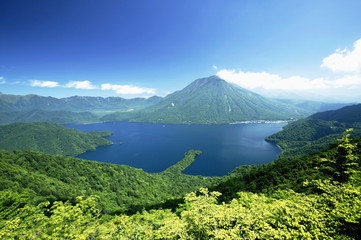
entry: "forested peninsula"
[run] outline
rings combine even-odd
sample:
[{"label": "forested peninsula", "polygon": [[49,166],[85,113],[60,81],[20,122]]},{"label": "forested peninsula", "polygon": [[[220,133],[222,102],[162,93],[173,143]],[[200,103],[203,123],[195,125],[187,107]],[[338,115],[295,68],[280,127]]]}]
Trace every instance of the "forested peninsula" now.
[{"label": "forested peninsula", "polygon": [[76,129],[71,129],[55,123],[49,122],[36,122],[34,123],[16,123],[5,125],[0,125],[0,149],[13,150],[29,150],[38,151],[50,154],[71,156],[75,156],[87,151],[95,150],[99,146],[109,145],[113,143],[103,137],[111,135],[112,133],[108,131],[94,132],[85,133]]}]

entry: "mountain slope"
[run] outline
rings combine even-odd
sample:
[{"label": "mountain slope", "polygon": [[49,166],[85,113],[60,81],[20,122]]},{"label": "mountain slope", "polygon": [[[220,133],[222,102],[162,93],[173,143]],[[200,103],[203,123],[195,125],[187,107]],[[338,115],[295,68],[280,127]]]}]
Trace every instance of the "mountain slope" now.
[{"label": "mountain slope", "polygon": [[[220,177],[207,177],[186,175],[181,173],[182,170],[193,162],[195,157],[201,153],[197,151],[189,151],[185,154],[183,159],[163,172],[159,173],[147,173],[142,170],[124,165],[105,163],[85,160],[62,156],[53,156],[38,152],[28,151],[12,151],[0,150],[0,193],[5,190],[23,193],[30,193],[33,202],[48,200],[52,201],[57,200],[73,200],[78,196],[84,196],[97,195],[101,198],[102,205],[106,211],[111,213],[129,211],[135,211],[144,209],[147,205],[158,204],[170,198],[178,198],[191,191],[195,191],[201,187],[208,186],[219,182]],[[138,210],[136,205],[140,205]]]},{"label": "mountain slope", "polygon": [[361,104],[357,104],[359,105],[347,106],[337,110],[316,113],[305,119],[290,123],[281,131],[266,138],[267,141],[276,142],[284,151],[279,155],[282,157],[292,158],[306,154],[310,152],[317,151],[326,148],[332,143],[336,143],[337,139],[341,138],[342,134],[346,129],[351,128],[355,129],[351,135],[351,137],[357,137],[361,136]]},{"label": "mountain slope", "polygon": [[[112,144],[111,142],[98,134],[88,133],[84,133],[75,129],[70,129],[54,123],[46,122],[38,122],[36,123],[16,123],[0,126],[0,149],[15,150],[33,150],[51,154],[72,155],[77,155],[85,151],[94,150],[99,146]],[[101,135],[106,136],[112,133],[109,132],[105,132]]]},{"label": "mountain slope", "polygon": [[309,117],[312,119],[317,119],[327,121],[336,121],[344,123],[348,123],[361,122],[361,104],[356,104],[358,105],[347,106],[337,110],[334,110],[317,113]]},{"label": "mountain slope", "polygon": [[[153,106],[138,112],[127,116],[122,115],[119,117],[128,118],[130,121],[143,122],[174,123],[189,124],[187,123],[204,124],[217,124],[251,120],[271,120],[288,119],[298,116],[297,108],[263,97],[257,94],[228,83],[216,76],[198,79],[193,82],[182,90],[169,95],[161,102]],[[117,120],[115,113],[112,119],[108,116],[104,117],[103,120],[113,120]]]}]

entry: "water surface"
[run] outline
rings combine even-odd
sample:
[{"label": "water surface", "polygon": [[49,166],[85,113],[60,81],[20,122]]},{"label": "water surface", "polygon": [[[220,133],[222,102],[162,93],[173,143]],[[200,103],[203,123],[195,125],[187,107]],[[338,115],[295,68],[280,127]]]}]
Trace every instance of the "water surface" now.
[{"label": "water surface", "polygon": [[281,130],[286,123],[261,123],[239,124],[211,125],[183,125],[161,124],[118,122],[101,123],[74,125],[67,125],[67,127],[75,128],[86,132],[107,130],[113,132],[113,135],[107,138],[116,144],[99,147],[97,150],[84,153],[76,157],[84,159],[110,163],[123,164],[142,169],[150,173],[159,172],[164,170],[182,159],[184,153],[189,150],[200,150],[203,152],[201,156],[197,157],[195,162],[183,172],[187,174],[209,176],[222,176],[240,165],[269,163],[276,158],[280,151],[274,144],[266,142],[264,138]]}]

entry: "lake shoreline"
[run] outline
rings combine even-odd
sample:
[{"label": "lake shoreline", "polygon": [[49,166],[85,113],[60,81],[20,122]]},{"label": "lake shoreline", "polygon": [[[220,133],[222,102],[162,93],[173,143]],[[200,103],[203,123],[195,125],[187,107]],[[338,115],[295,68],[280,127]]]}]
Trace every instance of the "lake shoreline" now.
[{"label": "lake shoreline", "polygon": [[264,164],[273,161],[282,152],[279,148],[273,144],[264,141],[265,137],[273,134],[281,130],[286,123],[285,120],[269,122],[271,121],[262,120],[248,124],[235,124],[199,125],[169,124],[133,123],[124,121],[90,124],[68,125],[68,127],[79,129],[84,132],[95,131],[108,131],[113,132],[112,136],[106,138],[114,143],[123,142],[123,144],[115,144],[100,147],[93,151],[86,152],[75,157],[78,158],[131,166],[136,168],[140,168],[149,173],[158,173],[163,171],[177,162],[185,153],[191,149],[201,150],[203,153],[188,167],[184,170],[183,174],[191,175],[214,176],[223,176],[238,166],[243,165]]},{"label": "lake shoreline", "polygon": [[263,124],[282,123],[288,123],[296,120],[251,120],[247,121],[243,121],[228,123],[232,125],[235,124],[254,124],[256,123]]}]

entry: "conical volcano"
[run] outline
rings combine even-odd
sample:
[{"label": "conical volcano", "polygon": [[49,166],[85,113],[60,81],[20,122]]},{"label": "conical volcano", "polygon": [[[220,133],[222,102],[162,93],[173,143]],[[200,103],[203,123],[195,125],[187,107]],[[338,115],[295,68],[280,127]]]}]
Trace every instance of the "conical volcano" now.
[{"label": "conical volcano", "polygon": [[182,90],[176,92],[167,96],[163,101],[138,113],[130,120],[140,122],[172,123],[191,124],[217,124],[253,120],[280,120],[289,119],[298,115],[294,108],[288,105],[279,102],[275,100],[263,97],[257,94],[227,82],[216,76],[212,76],[207,78],[201,78],[194,81]]}]

